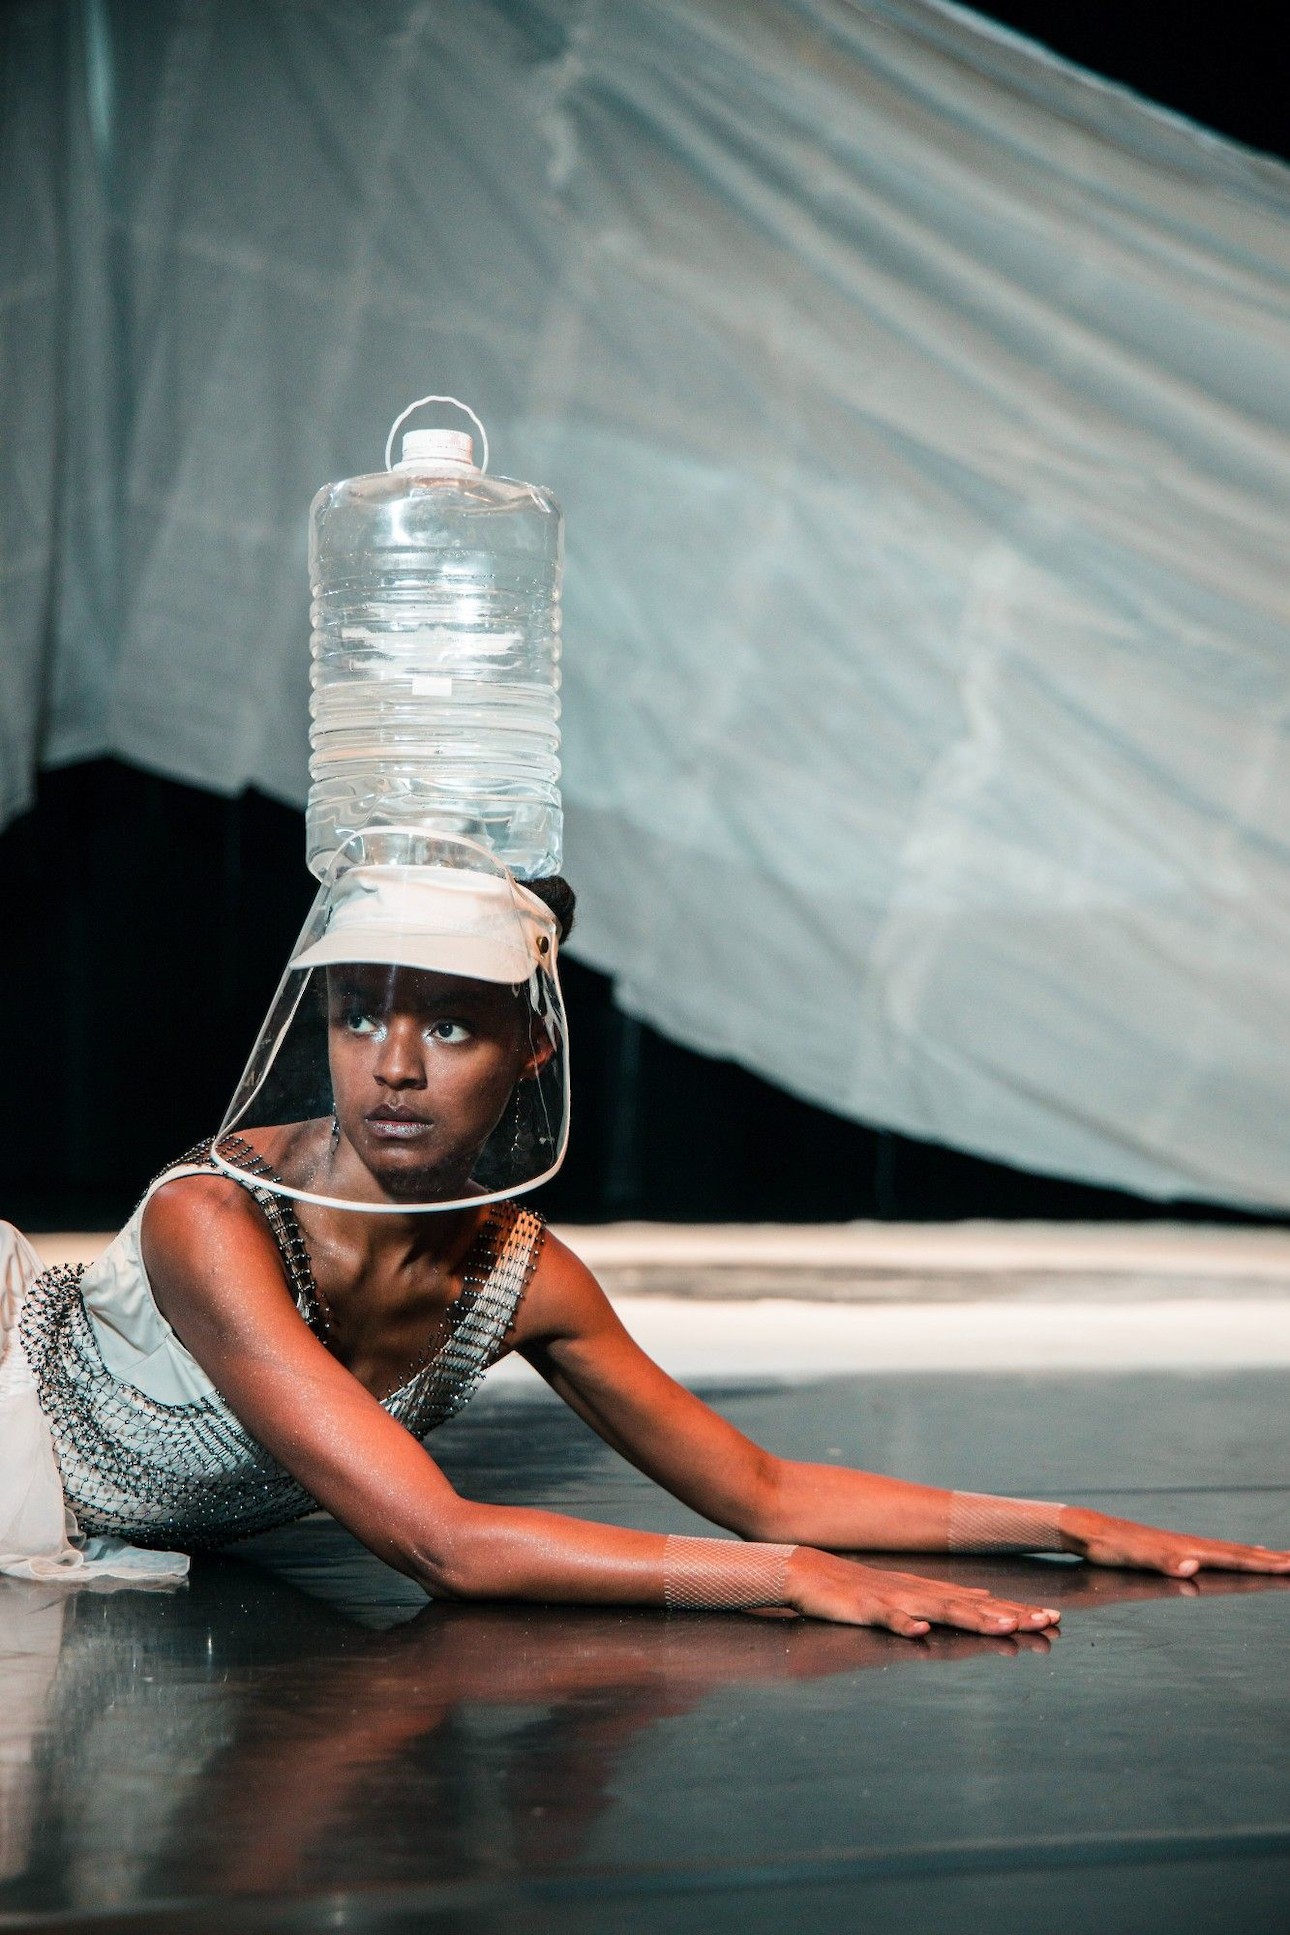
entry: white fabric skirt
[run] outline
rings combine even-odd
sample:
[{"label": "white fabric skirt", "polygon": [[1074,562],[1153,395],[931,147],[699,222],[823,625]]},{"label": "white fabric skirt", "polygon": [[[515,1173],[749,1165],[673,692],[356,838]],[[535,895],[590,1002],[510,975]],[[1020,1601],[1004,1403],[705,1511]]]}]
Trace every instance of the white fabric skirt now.
[{"label": "white fabric skirt", "polygon": [[19,1336],[19,1317],[26,1292],[43,1267],[32,1245],[10,1224],[0,1221],[0,1575],[49,1582],[171,1586],[185,1579],[190,1564],[187,1554],[146,1550],[112,1538],[82,1535],[65,1501],[49,1426],[40,1408],[36,1384]]}]

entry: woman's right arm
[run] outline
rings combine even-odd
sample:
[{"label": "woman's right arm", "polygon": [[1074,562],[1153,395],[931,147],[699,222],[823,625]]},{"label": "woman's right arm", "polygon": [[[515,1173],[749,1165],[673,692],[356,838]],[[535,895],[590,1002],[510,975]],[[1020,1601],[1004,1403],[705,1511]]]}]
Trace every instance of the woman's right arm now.
[{"label": "woman's right arm", "polygon": [[459,1496],[423,1447],[324,1347],[297,1312],[271,1237],[254,1203],[240,1186],[215,1177],[181,1179],[156,1192],[144,1214],[144,1264],[161,1312],[250,1434],[323,1506],[387,1563],[414,1577],[434,1595],[662,1603],[662,1538],[522,1509],[475,1505]]},{"label": "woman's right arm", "polygon": [[[327,1510],[385,1562],[414,1578],[434,1596],[592,1604],[666,1605],[670,1557],[667,1537],[520,1507],[476,1504],[459,1496],[426,1451],[323,1346],[297,1312],[271,1237],[252,1201],[240,1186],[216,1177],[192,1177],[165,1186],[150,1200],[143,1223],[143,1257],[158,1307],[249,1433]],[[996,1635],[1048,1623],[1035,1609],[995,1598],[978,1589],[863,1566],[833,1555],[798,1547],[788,1562],[783,1603],[811,1616],[921,1636],[933,1622]],[[713,1562],[727,1566],[775,1549],[722,1541]]]}]

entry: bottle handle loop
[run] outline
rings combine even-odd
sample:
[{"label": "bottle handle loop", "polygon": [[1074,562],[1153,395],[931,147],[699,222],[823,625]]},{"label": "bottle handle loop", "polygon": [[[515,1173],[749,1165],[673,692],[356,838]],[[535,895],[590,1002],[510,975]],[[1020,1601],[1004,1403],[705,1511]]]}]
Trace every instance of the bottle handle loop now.
[{"label": "bottle handle loop", "polygon": [[418,399],[404,409],[394,422],[390,430],[385,447],[385,467],[388,472],[393,468],[392,455],[395,437],[400,428],[415,411],[428,404],[441,403],[453,405],[467,415],[478,429],[482,443],[482,460],[479,466],[481,474],[487,474],[489,462],[489,442],[486,430],[479,416],[466,404],[457,398],[445,395],[427,395]]}]

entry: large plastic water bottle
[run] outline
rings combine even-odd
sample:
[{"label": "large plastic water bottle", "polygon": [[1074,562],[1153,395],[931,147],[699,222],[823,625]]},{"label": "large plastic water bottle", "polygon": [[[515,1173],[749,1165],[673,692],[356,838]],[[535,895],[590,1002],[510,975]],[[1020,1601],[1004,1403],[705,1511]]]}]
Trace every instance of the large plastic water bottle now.
[{"label": "large plastic water bottle", "polygon": [[559,871],[563,822],[559,789],[559,683],[562,516],[549,491],[487,473],[488,445],[482,422],[463,404],[482,436],[480,464],[469,433],[422,428],[403,435],[401,461],[391,465],[394,436],[412,409],[456,399],[425,397],[396,420],[386,446],[386,471],[326,485],[312,503],[310,518],[312,665],[310,788],[307,811],[307,863],[320,877],[347,836],[372,823],[425,825],[478,839],[522,879]]}]

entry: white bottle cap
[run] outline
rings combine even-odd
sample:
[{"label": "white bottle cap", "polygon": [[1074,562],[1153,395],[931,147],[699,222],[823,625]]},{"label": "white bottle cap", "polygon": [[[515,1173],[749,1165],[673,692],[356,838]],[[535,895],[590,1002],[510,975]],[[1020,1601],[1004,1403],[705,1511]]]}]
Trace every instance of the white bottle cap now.
[{"label": "white bottle cap", "polygon": [[412,464],[423,467],[475,470],[473,455],[473,440],[470,434],[462,431],[439,428],[409,430],[402,438],[401,467]]}]

